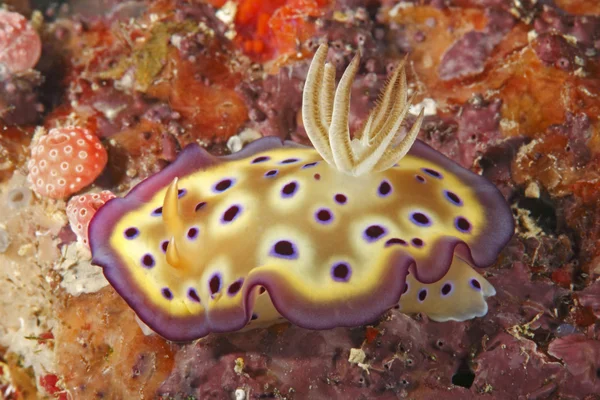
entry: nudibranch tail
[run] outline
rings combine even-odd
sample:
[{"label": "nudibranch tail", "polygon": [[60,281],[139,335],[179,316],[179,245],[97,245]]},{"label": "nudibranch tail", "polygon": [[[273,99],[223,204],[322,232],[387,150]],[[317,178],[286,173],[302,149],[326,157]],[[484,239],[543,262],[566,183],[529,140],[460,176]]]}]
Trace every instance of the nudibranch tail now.
[{"label": "nudibranch tail", "polygon": [[463,321],[477,317],[483,317],[489,309],[485,298],[496,295],[495,289],[485,278],[478,273],[467,263],[459,257],[455,257],[447,274],[437,282],[429,284],[424,284],[410,275],[406,278],[406,286],[399,303],[400,311],[408,314],[421,313],[425,314],[434,321],[442,322],[451,320],[458,321]]},{"label": "nudibranch tail", "polygon": [[326,62],[327,44],[319,47],[311,64],[305,85],[303,100],[303,121],[308,137],[324,160],[346,174],[357,176],[367,174],[372,171],[382,171],[394,165],[406,154],[415,140],[421,125],[423,117],[422,112],[407,135],[396,145],[394,141],[409,109],[405,67],[406,60],[399,64],[388,80],[380,96],[380,100],[354,138],[351,140],[348,123],[349,117],[351,87],[359,67],[360,58],[357,54],[344,72],[334,96],[334,68]]}]

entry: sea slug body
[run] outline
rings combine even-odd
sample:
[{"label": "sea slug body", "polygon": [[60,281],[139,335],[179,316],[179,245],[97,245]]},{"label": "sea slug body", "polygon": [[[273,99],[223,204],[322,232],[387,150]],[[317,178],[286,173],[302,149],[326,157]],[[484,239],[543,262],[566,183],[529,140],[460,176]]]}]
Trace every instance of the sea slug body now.
[{"label": "sea slug body", "polygon": [[197,145],[187,146],[173,164],[139,184],[126,197],[112,200],[98,210],[90,225],[89,236],[94,263],[103,267],[106,278],[150,328],[168,339],[178,341],[192,340],[214,332],[228,332],[263,323],[272,323],[282,316],[296,325],[312,329],[367,324],[398,303],[404,313],[422,312],[439,321],[468,319],[487,313],[485,297],[495,294],[494,288],[472,268],[491,265],[514,231],[512,215],[500,192],[487,180],[461,167],[416,139],[422,117],[399,143],[394,139],[409,107],[403,65],[393,73],[378,105],[358,134],[351,139],[347,129],[349,90],[359,59],[353,60],[335,92],[333,70],[324,62],[327,50],[323,45],[317,52],[307,79],[303,108],[305,124],[314,148],[302,146],[271,137],[259,139],[232,156],[214,157]]}]

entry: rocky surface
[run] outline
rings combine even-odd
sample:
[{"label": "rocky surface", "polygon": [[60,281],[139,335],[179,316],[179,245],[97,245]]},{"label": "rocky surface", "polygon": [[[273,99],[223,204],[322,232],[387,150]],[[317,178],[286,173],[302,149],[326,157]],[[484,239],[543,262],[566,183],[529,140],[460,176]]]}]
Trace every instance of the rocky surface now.
[{"label": "rocky surface", "polygon": [[[156,0],[126,2],[73,0],[52,4],[35,0],[7,3],[35,22],[44,47],[35,69],[0,79],[0,110],[10,105],[10,113],[0,113],[0,266],[0,326],[0,389],[10,398],[118,398],[217,399],[434,398],[597,399],[600,388],[600,201],[599,180],[600,6],[585,0],[510,1],[506,0],[359,1],[355,0],[210,1]],[[486,317],[462,323],[434,323],[421,316],[408,317],[393,309],[372,326],[311,332],[286,324],[225,335],[212,335],[195,343],[175,344],[144,332],[144,327],[81,251],[67,222],[65,201],[50,201],[23,188],[35,123],[50,128],[76,123],[97,134],[108,152],[108,166],[87,192],[108,189],[121,196],[136,183],[169,164],[185,144],[198,141],[215,154],[224,154],[263,134],[307,143],[300,116],[302,86],[312,52],[323,40],[330,43],[329,58],[340,72],[358,50],[363,61],[353,89],[351,129],[359,126],[392,68],[407,56],[410,90],[427,114],[419,137],[462,165],[480,173],[497,185],[513,208],[518,231],[492,268],[485,269],[486,278],[497,288]],[[294,21],[292,31],[282,29],[283,21]]]}]

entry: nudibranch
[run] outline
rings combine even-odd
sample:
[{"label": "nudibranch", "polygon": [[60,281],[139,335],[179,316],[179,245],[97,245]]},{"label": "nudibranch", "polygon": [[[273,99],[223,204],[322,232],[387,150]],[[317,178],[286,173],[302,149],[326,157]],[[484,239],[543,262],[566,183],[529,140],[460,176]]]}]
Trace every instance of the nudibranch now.
[{"label": "nudibranch", "polygon": [[341,326],[356,326],[372,322],[397,304],[406,313],[422,312],[437,321],[469,319],[487,313],[486,297],[494,294],[494,287],[473,268],[491,265],[514,232],[513,217],[503,197],[493,184],[454,163],[416,138],[422,119],[422,114],[403,138],[397,137],[409,107],[405,70],[402,63],[391,75],[376,106],[360,130],[351,138],[348,129],[350,89],[360,61],[356,56],[343,75],[336,91],[334,67],[326,63],[327,46],[320,46],[309,68],[303,96],[303,122],[314,149],[271,137],[260,138],[232,156],[214,157],[197,145],[188,145],[171,165],[137,185],[125,197],[109,200],[95,215],[88,230],[94,264],[101,266],[107,279],[145,323],[161,336],[174,341],[194,340],[213,332],[227,332],[276,322],[282,318],[308,329],[326,329]]}]

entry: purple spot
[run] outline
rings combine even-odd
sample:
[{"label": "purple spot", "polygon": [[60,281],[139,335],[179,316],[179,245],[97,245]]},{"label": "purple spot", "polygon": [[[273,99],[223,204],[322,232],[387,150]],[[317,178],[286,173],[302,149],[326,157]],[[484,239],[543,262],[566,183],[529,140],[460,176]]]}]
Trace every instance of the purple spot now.
[{"label": "purple spot", "polygon": [[387,232],[385,228],[379,225],[372,225],[368,227],[364,230],[363,237],[367,242],[374,242],[376,241],[387,234]]},{"label": "purple spot", "polygon": [[294,245],[291,241],[285,240],[281,240],[276,242],[271,251],[271,255],[279,258],[290,259],[297,259],[298,255],[297,251]]},{"label": "purple spot", "polygon": [[258,315],[255,313],[253,313],[251,319],[252,320],[256,320],[258,319]]},{"label": "purple spot", "polygon": [[392,191],[392,187],[388,181],[386,180],[385,180],[381,182],[378,188],[378,193],[380,197],[385,197],[389,195]]},{"label": "purple spot", "polygon": [[188,239],[193,240],[194,240],[198,237],[199,231],[200,230],[196,227],[193,227],[188,230],[187,235]]},{"label": "purple spot", "polygon": [[288,164],[295,163],[299,161],[299,159],[295,158],[289,158],[291,159],[286,159],[280,162],[280,164]]},{"label": "purple spot", "polygon": [[460,206],[462,206],[462,201],[459,196],[452,192],[447,190],[444,190],[443,193],[447,200],[448,200],[455,205]]},{"label": "purple spot", "polygon": [[170,289],[166,287],[161,290],[162,295],[166,298],[166,299],[171,300],[173,299],[173,295]]},{"label": "purple spot", "polygon": [[287,198],[289,198],[293,196],[296,192],[298,188],[298,184],[295,180],[291,182],[284,185],[281,191],[282,195],[282,197]]},{"label": "purple spot", "polygon": [[451,292],[453,288],[452,284],[450,283],[446,283],[442,286],[441,291],[442,296],[448,296]]},{"label": "purple spot", "polygon": [[442,174],[435,170],[428,168],[422,168],[422,171],[426,173],[426,174],[430,176],[438,179],[442,179]]},{"label": "purple spot", "polygon": [[344,262],[340,262],[333,265],[331,269],[331,273],[333,280],[340,282],[346,282],[350,279],[351,271],[350,266]]},{"label": "purple spot", "polygon": [[214,192],[221,193],[227,190],[228,189],[234,184],[234,180],[227,178],[229,179],[224,179],[218,182],[214,185],[213,190]]},{"label": "purple spot", "polygon": [[134,227],[130,227],[125,230],[124,235],[127,239],[131,240],[137,237],[139,234],[140,233],[138,229]]},{"label": "purple spot", "polygon": [[427,289],[421,289],[418,293],[418,300],[421,302],[425,301],[425,300],[427,296]]},{"label": "purple spot", "polygon": [[163,207],[161,207],[163,206],[159,207],[152,211],[151,216],[161,216],[162,214]]},{"label": "purple spot", "polygon": [[407,242],[405,240],[398,238],[392,238],[388,240],[387,240],[385,244],[385,247],[389,247],[393,245],[398,245],[407,246]]},{"label": "purple spot", "polygon": [[160,243],[162,244],[160,246],[162,251],[164,252],[162,253],[166,253],[169,243],[169,241],[168,240],[164,240],[164,241]]},{"label": "purple spot", "polygon": [[455,219],[455,227],[460,231],[464,233],[469,233],[470,231],[472,226],[470,222],[465,218],[461,216],[460,216]]},{"label": "purple spot", "polygon": [[187,194],[187,190],[185,189],[179,189],[178,192],[178,198],[181,198]]},{"label": "purple spot", "polygon": [[421,212],[415,212],[410,215],[410,219],[414,224],[422,227],[426,227],[431,225],[431,221],[429,217],[425,214]]},{"label": "purple spot", "polygon": [[237,205],[232,205],[234,206],[229,207],[224,213],[222,217],[222,223],[227,223],[231,222],[235,219],[237,218],[241,211],[241,206]]},{"label": "purple spot", "polygon": [[197,292],[194,288],[190,288],[188,291],[188,296],[191,300],[195,302],[200,303],[201,301]]},{"label": "purple spot", "polygon": [[413,238],[412,241],[411,241],[414,247],[420,248],[424,246],[424,241],[422,239],[418,238]]},{"label": "purple spot", "polygon": [[209,288],[211,295],[215,295],[217,293],[221,290],[221,278],[219,273],[213,275],[209,281]]},{"label": "purple spot", "polygon": [[313,163],[308,163],[304,165],[303,165],[302,169],[305,169],[313,167],[317,165],[319,163],[317,162],[311,162]]},{"label": "purple spot", "polygon": [[320,180],[321,176],[321,175],[317,173],[315,174],[314,174],[313,178],[316,180]]},{"label": "purple spot", "polygon": [[329,209],[323,208],[318,210],[315,214],[315,216],[316,220],[320,223],[327,224],[331,223],[333,219],[333,215]]},{"label": "purple spot", "polygon": [[262,163],[267,161],[270,160],[270,157],[266,156],[260,156],[251,161],[252,164]]},{"label": "purple spot", "polygon": [[146,254],[142,257],[141,261],[143,266],[147,268],[151,268],[155,266],[155,262],[154,257],[150,254]]},{"label": "purple spot", "polygon": [[415,179],[419,182],[422,183],[426,183],[426,180],[423,176],[419,175],[415,175]]},{"label": "purple spot", "polygon": [[470,280],[470,284],[474,289],[478,290],[481,290],[481,286],[480,282],[476,279],[472,279]]},{"label": "purple spot", "polygon": [[231,284],[228,289],[228,294],[231,296],[233,296],[238,293],[241,288],[243,283],[243,279],[239,279]]},{"label": "purple spot", "polygon": [[278,174],[278,170],[269,170],[271,171],[267,171],[264,175],[266,177],[273,177],[277,175]]},{"label": "purple spot", "polygon": [[336,194],[334,197],[335,202],[339,203],[337,204],[342,204],[342,205],[346,203],[347,201],[347,197],[343,194]]},{"label": "purple spot", "polygon": [[195,210],[196,212],[202,209],[206,206],[207,203],[205,201],[201,201],[203,202],[200,202],[196,205]]}]

